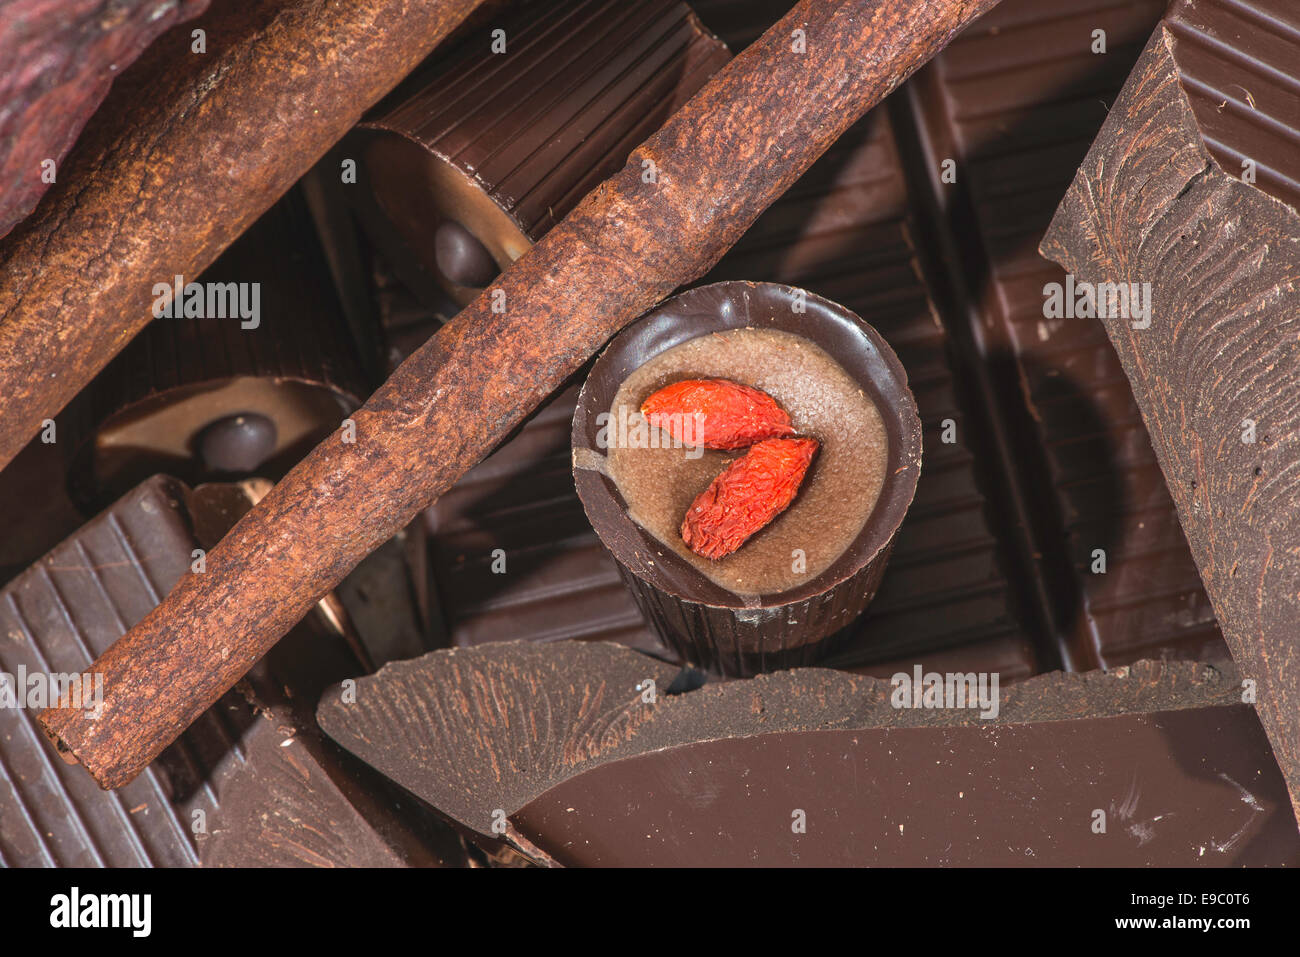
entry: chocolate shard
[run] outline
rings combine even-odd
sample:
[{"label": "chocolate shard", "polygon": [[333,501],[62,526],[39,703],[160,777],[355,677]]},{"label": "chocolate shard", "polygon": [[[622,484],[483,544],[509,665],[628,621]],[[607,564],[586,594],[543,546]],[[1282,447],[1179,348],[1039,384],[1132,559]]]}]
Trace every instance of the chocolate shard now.
[{"label": "chocolate shard", "polygon": [[[231,860],[237,844],[249,850],[243,860],[265,863],[394,863],[405,858],[426,860],[431,852],[402,853],[403,848],[424,846],[383,839],[344,795],[351,796],[344,757],[335,756],[314,726],[310,712],[324,686],[358,673],[358,665],[338,636],[307,622],[289,637],[135,781],[114,792],[102,791],[76,767],[63,764],[37,727],[32,692],[49,675],[75,675],[154,606],[191,567],[198,549],[209,548],[252,503],[235,485],[207,485],[192,490],[171,477],[157,476],[141,484],[0,591],[0,667],[7,689],[22,697],[24,707],[0,707],[0,863],[17,866],[194,866],[215,850],[218,860]],[[258,823],[231,840],[224,823],[241,813]],[[296,832],[284,822],[302,822]],[[381,809],[371,819],[386,821]]]},{"label": "chocolate shard", "polygon": [[388,664],[374,677],[357,682],[355,700],[347,703],[337,689],[324,694],[317,712],[319,725],[333,740],[464,827],[487,837],[498,836],[502,809],[507,815],[545,788],[599,761],[604,752],[641,737],[639,727],[654,720],[657,706],[642,701],[657,694],[660,702],[679,668],[605,642],[564,642],[541,645],[515,641],[433,652],[416,659]]},{"label": "chocolate shard", "polygon": [[[1134,391],[1202,578],[1239,669],[1258,686],[1257,707],[1300,816],[1300,664],[1294,626],[1300,619],[1300,509],[1296,508],[1300,453],[1300,369],[1293,301],[1300,275],[1300,219],[1288,188],[1242,181],[1243,167],[1223,168],[1224,157],[1260,155],[1259,168],[1273,164],[1280,181],[1300,178],[1297,153],[1277,154],[1271,145],[1296,118],[1293,96],[1278,96],[1279,88],[1295,89],[1300,52],[1295,11],[1280,3],[1178,4],[1155,32],[1058,211],[1040,249],[1096,291],[1103,322]],[[1149,323],[1121,308],[1118,289],[1149,296]],[[1226,76],[1208,65],[1215,56],[1238,64],[1240,89],[1215,91]],[[1202,123],[1206,97],[1234,116],[1214,119],[1213,138]]]},{"label": "chocolate shard", "polygon": [[84,126],[106,95],[114,78],[165,30],[206,10],[209,0],[122,0],[113,4],[39,0],[8,2],[0,13],[0,144],[0,238],[31,212],[49,185],[60,177],[60,165]]},{"label": "chocolate shard", "polygon": [[[1106,765],[1105,752],[1142,728],[1139,756],[1183,771],[1182,786],[1200,779],[1196,802],[1212,798],[1216,815],[1199,831],[1204,847],[1249,845],[1261,861],[1300,860],[1300,840],[1288,813],[1275,814],[1284,791],[1249,709],[1240,706],[1241,686],[1234,671],[1188,662],[1143,662],[1113,673],[1053,674],[1027,680],[1000,692],[998,714],[987,721],[974,709],[895,708],[890,683],[822,669],[801,669],[668,694],[676,669],[614,644],[563,642],[541,645],[516,642],[430,653],[360,680],[351,704],[327,692],[317,713],[320,725],[334,740],[471,831],[540,852],[543,861],[584,862],[567,832],[549,830],[554,808],[547,795],[574,795],[581,782],[622,774],[618,771],[716,744],[724,787],[777,788],[777,778],[737,782],[744,761],[793,753],[801,744],[779,736],[805,735],[804,744],[821,746],[828,732],[857,731],[872,769],[905,739],[916,760],[944,772],[935,756],[970,749],[990,759],[978,798],[979,820],[1027,814],[1024,795],[1006,788],[1007,781],[1036,781],[1053,772],[1055,795],[1082,789],[1088,774],[1107,766],[1106,786],[1066,805],[1080,812],[1078,827],[1088,837],[1091,809],[1112,802],[1125,827],[1146,828],[1148,819],[1135,817],[1133,762]],[[651,804],[688,808],[673,826],[675,862],[701,863],[709,847],[748,848],[764,837],[743,834],[744,822],[725,823],[726,805],[702,800],[693,780],[678,776],[673,783],[651,777],[634,802],[652,816]],[[847,802],[875,801],[891,779],[869,770],[860,780],[841,773],[835,792]],[[618,829],[642,849],[640,819],[621,817],[611,828],[583,811],[599,854]],[[822,830],[822,844],[841,844],[849,827],[857,864],[864,862],[866,830],[857,831],[846,813],[837,829]],[[1133,833],[1087,860],[1134,861],[1142,833]],[[1052,742],[1077,725],[1072,742],[1089,766],[1062,764]],[[1178,843],[1181,863],[1230,863],[1229,850],[1199,862],[1183,830]],[[854,735],[834,738],[817,773],[835,764]],[[1058,832],[1059,847],[1042,846],[1058,864],[1067,862],[1074,840]],[[1046,807],[1034,826],[1066,825],[1061,805]],[[925,806],[899,782],[892,807]],[[636,863],[641,852],[626,845],[603,863]],[[1262,814],[1242,798],[1239,785],[1267,804]],[[1181,749],[1168,749],[1163,731],[1178,730]],[[783,808],[776,826],[789,830],[791,808]],[[1215,727],[1234,744],[1203,735]],[[1160,796],[1172,798],[1180,785],[1168,784]],[[948,776],[946,785],[955,795],[962,786]],[[691,834],[702,849],[690,858]],[[1212,711],[1205,723],[1186,716]],[[1013,741],[1004,756],[997,753],[1002,741]],[[1174,852],[1162,836],[1161,854]]]},{"label": "chocolate shard", "polygon": [[430,819],[426,811],[370,769],[345,754],[322,736],[312,716],[316,694],[287,695],[272,676],[309,661],[319,669],[324,653],[321,631],[301,627],[277,646],[239,688],[256,717],[240,742],[244,758],[220,781],[218,805],[208,822],[209,835],[201,844],[200,861],[204,867],[372,867],[435,866],[460,862],[462,848],[453,834]]}]

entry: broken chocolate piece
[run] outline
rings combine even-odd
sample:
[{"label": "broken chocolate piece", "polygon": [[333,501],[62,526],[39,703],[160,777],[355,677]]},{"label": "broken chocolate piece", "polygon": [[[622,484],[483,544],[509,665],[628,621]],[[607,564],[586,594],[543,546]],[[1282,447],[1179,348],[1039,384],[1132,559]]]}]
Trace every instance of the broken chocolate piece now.
[{"label": "broken chocolate piece", "polygon": [[[259,817],[263,825],[238,835],[238,844],[285,832],[282,821],[315,821],[312,840],[256,848],[256,860],[309,863],[428,858],[424,843],[381,840],[340,795],[348,792],[339,761],[315,750],[310,712],[323,687],[359,671],[339,636],[306,621],[233,692],[224,697],[135,781],[113,792],[102,791],[80,769],[62,763],[35,723],[36,710],[53,701],[31,697],[53,675],[77,677],[93,658],[153,608],[241,511],[235,486],[206,486],[192,491],[176,480],[158,475],[136,488],[9,584],[0,595],[0,670],[24,706],[0,708],[0,862],[13,866],[193,866],[216,840],[229,860],[233,840],[219,835],[229,802]],[[85,703],[93,708],[97,689],[92,677],[81,685],[91,692]],[[291,794],[283,785],[288,774],[299,783]],[[287,735],[296,741],[289,749],[277,747]],[[312,852],[294,856],[294,846],[310,846]]]},{"label": "broken chocolate piece", "polygon": [[[1300,817],[1300,691],[1295,630],[1300,617],[1300,512],[1295,508],[1300,410],[1300,354],[1296,350],[1292,297],[1300,272],[1300,211],[1225,169],[1210,151],[1191,99],[1214,85],[1199,36],[1215,35],[1215,46],[1242,64],[1273,64],[1241,75],[1248,87],[1257,74],[1284,78],[1300,64],[1294,9],[1263,3],[1176,5],[1152,37],[1054,219],[1041,248],[1090,288],[1140,407],[1203,581],[1239,669],[1255,686],[1258,709]],[[1218,125],[1218,135],[1228,137],[1216,154],[1280,158],[1267,147],[1274,136],[1262,112]],[[1149,315],[1131,316],[1103,285],[1148,298]],[[1287,179],[1300,177],[1294,149],[1277,172]],[[1229,29],[1225,20],[1254,18],[1251,30]],[[1265,30],[1270,16],[1292,29]],[[1283,111],[1278,117],[1296,123],[1296,113]]]},{"label": "broken chocolate piece", "polygon": [[[1046,675],[1000,690],[995,717],[971,708],[895,707],[897,691],[888,683],[820,669],[803,669],[665,695],[675,670],[616,645],[562,642],[543,646],[513,643],[433,653],[360,680],[351,705],[327,693],[317,716],[330,737],[484,839],[499,836],[558,863],[794,864],[1081,863],[1279,864],[1300,862],[1300,834],[1285,805],[1283,786],[1233,671],[1185,662],[1143,662],[1114,674]],[[1005,846],[992,846],[1010,821],[1020,830]],[[1035,790],[1032,802],[1007,782],[1024,782]],[[1106,815],[1106,833],[1093,831],[1097,808]],[[1178,814],[1176,830],[1161,820],[1171,810]],[[979,826],[954,829],[954,817]],[[794,830],[801,809],[806,828]]]},{"label": "broken chocolate piece", "polygon": [[1120,666],[1142,658],[1177,657],[1192,660],[1226,660],[1228,656],[1128,384],[1103,328],[1092,319],[1045,316],[1045,290],[1065,287],[1066,273],[1037,254],[1036,247],[1113,100],[1165,6],[1164,0],[1115,4],[1105,0],[1004,0],[916,76],[893,112],[911,164],[916,236],[933,285],[953,288],[944,313],[965,355],[968,374],[982,381],[1021,513],[1007,522],[1030,536],[1031,572],[1049,603],[1054,658],[1073,670]]}]

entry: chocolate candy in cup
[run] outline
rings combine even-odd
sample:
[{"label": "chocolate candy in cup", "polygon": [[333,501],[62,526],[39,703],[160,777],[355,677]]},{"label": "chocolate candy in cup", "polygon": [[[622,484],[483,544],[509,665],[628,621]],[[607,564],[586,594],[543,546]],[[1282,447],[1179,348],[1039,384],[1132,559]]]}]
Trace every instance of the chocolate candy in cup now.
[{"label": "chocolate candy in cup", "polygon": [[301,195],[294,191],[276,204],[199,277],[167,277],[170,316],[165,309],[76,398],[61,421],[60,445],[69,451],[68,485],[70,497],[86,514],[93,514],[152,474],[170,474],[192,485],[253,475],[277,480],[354,410],[369,389],[358,346],[328,279],[328,268]]},{"label": "chocolate candy in cup", "polygon": [[464,305],[569,212],[581,198],[623,166],[631,150],[652,133],[730,59],[726,47],[702,27],[688,5],[674,0],[633,0],[612,6],[604,0],[563,0],[559,2],[516,5],[449,54],[442,50],[344,141],[339,155],[360,160],[359,184],[348,191],[363,227],[403,281],[429,305],[444,291]]},{"label": "chocolate candy in cup", "polygon": [[[575,484],[587,515],[646,617],[673,651],[685,660],[733,676],[810,663],[834,649],[833,637],[863,612],[878,587],[892,543],[913,496],[920,471],[921,425],[902,365],[882,338],[851,311],[805,291],[768,283],[728,282],[693,289],[669,300],[618,335],[594,365],[579,397],[572,433]],[[619,477],[636,473],[621,467],[625,435],[617,434],[619,413],[611,414],[621,389],[675,347],[724,350],[752,335],[770,344],[772,385],[779,385],[782,368],[823,379],[802,383],[787,409],[797,431],[813,422],[824,445],[793,505],[732,555],[714,564],[689,553],[655,521],[655,510],[669,514],[674,495],[690,501],[718,470],[705,455],[739,455],[677,448],[674,468],[656,489],[651,475],[626,498]],[[883,442],[872,446],[869,427],[853,432],[846,416],[841,423],[852,439],[835,448],[837,417],[851,405],[834,406],[835,380],[818,357],[833,361],[874,412]],[[649,381],[637,387],[648,394],[657,383]],[[877,467],[880,476],[873,486],[868,473]]]}]

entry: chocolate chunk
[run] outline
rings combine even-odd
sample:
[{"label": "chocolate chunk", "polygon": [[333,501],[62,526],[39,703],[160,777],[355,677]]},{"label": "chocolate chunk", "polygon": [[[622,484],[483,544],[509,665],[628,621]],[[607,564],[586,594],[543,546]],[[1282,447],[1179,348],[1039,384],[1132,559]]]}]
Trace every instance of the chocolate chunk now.
[{"label": "chocolate chunk", "polygon": [[[1251,710],[1242,706],[1236,672],[1190,663],[1143,662],[1114,674],[1046,675],[1000,690],[997,715],[985,720],[975,708],[897,708],[890,684],[822,669],[804,669],[666,695],[677,670],[615,645],[561,642],[542,646],[514,643],[433,653],[361,680],[350,705],[327,693],[317,716],[331,738],[486,840],[500,835],[544,863],[810,864],[988,862],[1155,864],[1293,863],[1300,859],[1300,836],[1286,806],[1282,784]],[[1097,808],[1106,814],[1105,835],[1093,832]],[[1027,801],[1020,786],[1032,786],[1036,798]],[[804,810],[804,832],[791,828]]]},{"label": "chocolate chunk", "polygon": [[[1284,181],[1300,180],[1300,163],[1293,148],[1276,152],[1277,137],[1296,139],[1295,87],[1300,81],[1300,49],[1295,12],[1288,4],[1176,4],[1151,39],[1052,222],[1041,249],[1093,290],[1100,317],[1133,389],[1194,557],[1238,667],[1255,684],[1259,712],[1300,816],[1300,692],[1297,687],[1296,621],[1300,621],[1300,529],[1295,508],[1300,371],[1290,294],[1300,267],[1300,214]],[[1213,124],[1220,141],[1212,154],[1197,97],[1254,99],[1253,86],[1261,92],[1254,109]],[[1221,167],[1227,157],[1253,157],[1280,178],[1269,191],[1242,179],[1242,166]],[[1239,89],[1214,91],[1226,77],[1212,62],[1220,57],[1237,64]],[[1148,312],[1133,316],[1118,297],[1119,290],[1145,299]]]},{"label": "chocolate chunk", "polygon": [[[963,341],[970,372],[987,380],[994,421],[1012,468],[1036,574],[1048,600],[1059,661],[1077,670],[1125,664],[1146,656],[1222,661],[1228,657],[1122,369],[1099,323],[1087,318],[1050,318],[1044,314],[1044,289],[1065,284],[1065,273],[1034,251],[1113,99],[1165,6],[1164,0],[1115,5],[1104,0],[1062,0],[1046,5],[1029,0],[1006,0],[968,30],[915,77],[895,112],[913,164],[919,236],[929,237],[931,274],[952,287],[951,326]],[[955,182],[944,182],[944,163],[950,159]]]}]

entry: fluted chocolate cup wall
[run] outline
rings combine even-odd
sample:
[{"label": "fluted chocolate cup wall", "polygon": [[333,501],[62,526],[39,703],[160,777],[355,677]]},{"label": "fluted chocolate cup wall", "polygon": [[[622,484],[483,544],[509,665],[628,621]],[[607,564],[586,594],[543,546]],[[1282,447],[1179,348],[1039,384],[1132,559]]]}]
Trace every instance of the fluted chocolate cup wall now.
[{"label": "fluted chocolate cup wall", "polygon": [[[668,300],[617,336],[597,360],[580,394],[572,428],[575,485],[587,515],[646,617],[681,659],[731,676],[812,664],[834,649],[837,634],[862,613],[876,593],[896,534],[913,499],[921,465],[921,424],[903,365],[878,333],[850,310],[810,293],[772,283],[725,282],[692,289]],[[833,357],[879,409],[888,443],[884,485],[864,527],[844,552],[811,581],[777,594],[743,597],[717,585],[633,521],[614,482],[591,464],[590,455],[605,455],[598,443],[599,415],[609,412],[620,387],[631,373],[664,351],[696,337],[749,327],[782,331],[804,337]],[[801,296],[803,312],[794,311]]]},{"label": "fluted chocolate cup wall", "polygon": [[404,281],[425,299],[439,286],[464,305],[565,216],[583,196],[622,167],[632,149],[657,129],[731,58],[726,46],[702,26],[689,6],[679,0],[565,0],[520,5],[467,39],[453,56],[439,55],[429,71],[414,78],[344,141],[344,154],[360,158],[364,182],[354,196],[363,225]]}]

